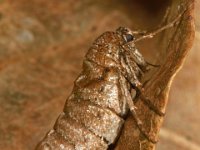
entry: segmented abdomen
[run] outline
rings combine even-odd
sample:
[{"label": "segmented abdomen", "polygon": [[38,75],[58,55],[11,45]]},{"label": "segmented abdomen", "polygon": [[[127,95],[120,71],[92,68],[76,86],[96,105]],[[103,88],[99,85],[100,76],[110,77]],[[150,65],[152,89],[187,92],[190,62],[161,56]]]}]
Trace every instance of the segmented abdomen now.
[{"label": "segmented abdomen", "polygon": [[82,72],[75,82],[74,88],[64,107],[64,111],[58,118],[54,127],[54,130],[50,131],[39,145],[37,149],[45,149],[52,150],[65,149],[69,150],[73,149],[80,150],[102,150],[107,149],[110,144],[114,143],[122,127],[124,122],[123,117],[127,113],[128,109],[125,101],[119,86],[119,78],[117,68],[113,67],[106,68],[86,59],[84,62],[83,70]]}]

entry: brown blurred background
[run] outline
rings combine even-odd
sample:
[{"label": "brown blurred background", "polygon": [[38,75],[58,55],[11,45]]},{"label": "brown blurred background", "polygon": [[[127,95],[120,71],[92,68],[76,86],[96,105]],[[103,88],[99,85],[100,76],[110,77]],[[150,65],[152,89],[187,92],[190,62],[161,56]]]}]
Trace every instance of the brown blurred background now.
[{"label": "brown blurred background", "polygon": [[[99,0],[95,1],[89,0],[80,1],[68,0],[53,0],[49,1],[43,0],[20,0],[16,1],[8,0],[0,0],[0,149],[9,150],[13,149],[20,150],[28,150],[33,149],[37,143],[53,125],[58,115],[62,110],[64,104],[73,87],[73,82],[81,70],[82,61],[87,50],[95,38],[106,30],[114,30],[119,26],[127,26],[133,29],[151,29],[158,25],[164,13],[163,9],[166,4],[157,0],[152,1],[151,3],[146,0],[141,1],[137,0],[127,0],[123,1],[117,0],[103,1]],[[194,45],[188,56],[182,69],[178,74],[173,82],[170,94],[168,107],[163,127],[160,133],[160,141],[157,146],[157,150],[200,150],[200,99],[200,85],[199,69],[200,61],[200,52],[198,49],[200,46],[200,14],[200,2],[197,1],[195,10],[196,18],[196,36]],[[156,55],[156,49],[151,49],[153,41],[150,40],[140,44],[144,45],[148,43],[148,46],[141,49],[146,58],[151,61],[150,52]]]}]

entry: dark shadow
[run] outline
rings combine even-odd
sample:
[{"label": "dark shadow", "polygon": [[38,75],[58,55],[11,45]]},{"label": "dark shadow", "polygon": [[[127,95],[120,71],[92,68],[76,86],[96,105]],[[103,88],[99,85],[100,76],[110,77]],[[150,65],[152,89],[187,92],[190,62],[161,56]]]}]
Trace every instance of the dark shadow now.
[{"label": "dark shadow", "polygon": [[162,9],[166,8],[166,6],[169,6],[171,2],[171,0],[129,0],[127,1],[132,1],[133,3],[133,1],[139,5],[140,5],[149,12],[153,14],[156,13],[160,12]]}]

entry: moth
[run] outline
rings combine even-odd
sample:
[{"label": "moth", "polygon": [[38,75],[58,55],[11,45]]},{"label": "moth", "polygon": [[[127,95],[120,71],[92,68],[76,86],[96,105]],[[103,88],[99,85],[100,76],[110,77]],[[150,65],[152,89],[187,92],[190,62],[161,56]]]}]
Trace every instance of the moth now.
[{"label": "moth", "polygon": [[[125,117],[130,110],[140,131],[151,143],[156,143],[156,139],[150,137],[143,127],[142,123],[136,113],[134,104],[134,100],[137,95],[141,98],[150,109],[160,116],[164,116],[164,113],[157,109],[148,99],[143,96],[143,84],[140,82],[142,75],[146,73],[152,65],[146,61],[135,45],[138,41],[148,38],[151,38],[158,33],[168,28],[172,27],[177,23],[181,16],[181,14],[169,23],[154,31],[149,33],[145,32],[133,31],[125,27],[120,27],[115,31],[106,32],[96,39],[88,51],[83,62],[83,67],[82,71],[74,83],[74,87],[72,92],[65,104],[63,112],[58,118],[52,130],[50,130],[44,138],[38,145],[36,149],[39,150],[84,150],[107,150],[111,144],[114,144],[119,135],[125,121]],[[135,91],[136,95],[131,95],[131,90]]]}]

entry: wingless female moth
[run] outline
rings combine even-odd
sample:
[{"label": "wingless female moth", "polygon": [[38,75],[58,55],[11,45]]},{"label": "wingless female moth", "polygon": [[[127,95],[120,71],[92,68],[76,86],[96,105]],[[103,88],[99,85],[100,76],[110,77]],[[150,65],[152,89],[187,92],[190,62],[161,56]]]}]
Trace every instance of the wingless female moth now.
[{"label": "wingless female moth", "polygon": [[[119,27],[115,32],[106,32],[96,39],[86,54],[83,64],[83,69],[81,73],[75,81],[73,91],[66,102],[63,113],[58,118],[53,129],[48,132],[46,136],[38,145],[36,149],[39,150],[96,150],[104,150],[108,149],[109,145],[114,144],[125,121],[125,117],[130,110],[137,125],[140,131],[150,142],[154,143],[158,140],[152,138],[144,128],[142,123],[136,113],[133,100],[138,96],[147,104],[150,109],[160,116],[164,116],[164,113],[157,109],[148,99],[143,96],[143,86],[140,81],[142,75],[150,69],[151,64],[147,63],[134,44],[142,39],[151,38],[158,33],[168,28],[175,26],[179,21],[183,13],[177,16],[174,20],[158,29],[149,33],[133,31],[125,27]],[[135,90],[135,96],[131,95],[131,91]]]}]

